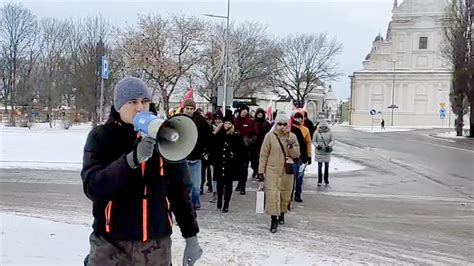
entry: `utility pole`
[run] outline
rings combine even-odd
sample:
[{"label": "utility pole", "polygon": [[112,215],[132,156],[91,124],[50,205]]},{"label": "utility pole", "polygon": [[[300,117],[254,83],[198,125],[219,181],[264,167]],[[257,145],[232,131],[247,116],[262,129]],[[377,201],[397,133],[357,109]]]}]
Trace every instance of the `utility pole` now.
[{"label": "utility pole", "polygon": [[391,104],[388,108],[392,109],[391,110],[391,126],[395,125],[394,124],[394,109],[399,107],[394,104],[395,90],[395,71],[396,63],[399,61],[392,59],[388,60],[388,61],[393,63],[393,74],[392,87],[392,91]]},{"label": "utility pole", "polygon": [[229,35],[230,21],[230,0],[228,0],[227,3],[227,16],[216,15],[210,14],[204,14],[204,16],[212,17],[217,18],[222,18],[226,19],[226,25],[224,45],[224,72],[223,93],[223,102],[222,106],[223,110],[222,110],[224,115],[225,115],[225,111],[227,104],[227,87],[228,65],[228,51],[229,41],[230,33]]}]

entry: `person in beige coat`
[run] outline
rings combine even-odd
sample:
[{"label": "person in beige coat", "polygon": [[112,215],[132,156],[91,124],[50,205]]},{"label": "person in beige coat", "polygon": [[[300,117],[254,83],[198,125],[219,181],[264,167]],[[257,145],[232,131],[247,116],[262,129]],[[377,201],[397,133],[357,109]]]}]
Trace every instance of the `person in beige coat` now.
[{"label": "person in beige coat", "polygon": [[[293,174],[287,174],[285,170],[285,161],[293,163],[293,159],[300,157],[300,150],[296,135],[290,132],[290,128],[288,125],[289,117],[285,112],[281,111],[276,116],[274,126],[270,132],[266,134],[260,151],[259,168],[257,179],[264,182],[266,213],[271,216],[271,224],[270,231],[274,234],[277,230],[278,224],[284,224],[284,215],[290,202],[294,179]],[[283,151],[281,146],[283,146],[284,152]]]}]

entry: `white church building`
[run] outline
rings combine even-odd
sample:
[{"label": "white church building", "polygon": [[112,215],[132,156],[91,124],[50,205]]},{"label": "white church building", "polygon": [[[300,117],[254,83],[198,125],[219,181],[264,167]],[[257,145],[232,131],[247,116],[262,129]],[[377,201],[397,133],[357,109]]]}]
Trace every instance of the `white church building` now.
[{"label": "white church building", "polygon": [[[371,50],[363,62],[363,69],[355,72],[351,76],[351,114],[350,121],[352,125],[364,126],[371,125],[373,119],[378,122],[383,118],[386,126],[437,125],[441,126],[442,122],[446,127],[449,122],[454,123],[454,115],[450,113],[449,94],[451,83],[451,71],[447,61],[442,57],[443,41],[443,30],[442,21],[446,5],[446,0],[406,0],[400,4],[395,0],[393,6],[392,19],[388,26],[386,37],[377,36],[373,42]],[[446,115],[443,122],[440,117],[440,110],[443,105],[446,110]],[[372,117],[370,113],[372,109],[377,113]]]}]

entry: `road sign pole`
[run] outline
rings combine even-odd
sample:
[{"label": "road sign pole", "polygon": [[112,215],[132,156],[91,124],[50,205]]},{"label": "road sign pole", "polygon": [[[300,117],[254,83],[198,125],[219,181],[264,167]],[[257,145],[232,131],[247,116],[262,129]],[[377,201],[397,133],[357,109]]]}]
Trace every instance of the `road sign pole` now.
[{"label": "road sign pole", "polygon": [[100,102],[99,119],[99,123],[102,123],[103,119],[103,104],[104,100],[103,97],[104,99],[103,93],[104,95],[104,80],[101,76],[101,81],[100,98]]},{"label": "road sign pole", "polygon": [[371,128],[372,126],[371,131],[373,131],[373,129],[374,117],[372,114],[371,118],[372,116],[372,125]]}]

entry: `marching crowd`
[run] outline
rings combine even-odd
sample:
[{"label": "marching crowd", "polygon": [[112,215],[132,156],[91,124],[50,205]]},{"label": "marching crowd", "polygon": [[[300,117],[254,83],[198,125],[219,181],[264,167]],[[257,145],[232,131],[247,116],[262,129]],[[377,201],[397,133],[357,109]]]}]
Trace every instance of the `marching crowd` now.
[{"label": "marching crowd", "polygon": [[[199,132],[198,143],[194,151],[187,161],[191,176],[192,190],[192,202],[195,209],[201,209],[200,197],[204,192],[213,193],[211,201],[224,213],[228,212],[233,190],[233,182],[237,181],[235,191],[245,196],[249,165],[252,170],[251,177],[264,183],[266,213],[271,216],[271,224],[270,231],[275,233],[279,224],[284,224],[284,215],[290,207],[291,200],[302,202],[302,189],[305,169],[307,165],[311,164],[314,156],[318,164],[318,186],[323,185],[323,176],[325,185],[329,185],[329,164],[334,138],[325,120],[315,126],[304,111],[296,111],[289,116],[283,111],[273,113],[271,119],[267,119],[265,109],[259,108],[251,112],[246,104],[239,105],[234,111],[228,110],[223,114],[219,110],[214,114],[210,112],[203,114],[193,100],[185,100],[182,113],[191,116],[196,124]],[[312,145],[315,145],[316,154],[312,156]]]},{"label": "marching crowd", "polygon": [[[278,226],[285,223],[284,215],[289,210],[291,200],[302,202],[302,189],[305,167],[315,159],[318,163],[318,186],[329,183],[328,172],[334,138],[325,120],[315,126],[304,111],[287,114],[283,110],[273,114],[269,120],[264,110],[260,108],[253,112],[245,105],[238,106],[238,110],[203,114],[192,100],[185,100],[181,113],[192,118],[198,129],[197,143],[190,155],[184,160],[172,163],[163,159],[156,149],[156,138],[138,135],[133,124],[134,116],[140,112],[155,112],[150,90],[142,80],[132,77],[125,77],[117,82],[114,89],[113,102],[108,120],[103,124],[92,129],[88,136],[84,147],[83,166],[81,173],[84,193],[91,200],[94,219],[92,232],[89,239],[90,250],[84,261],[84,265],[171,265],[171,234],[174,221],[176,221],[186,242],[183,258],[183,265],[192,265],[201,257],[202,251],[197,238],[199,230],[195,211],[201,208],[201,195],[206,191],[213,194],[211,200],[224,214],[229,211],[234,181],[238,181],[235,191],[245,196],[250,165],[253,178],[264,183],[266,213],[271,216],[270,232],[276,233]],[[313,144],[317,154],[311,154]]]}]

